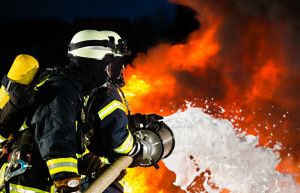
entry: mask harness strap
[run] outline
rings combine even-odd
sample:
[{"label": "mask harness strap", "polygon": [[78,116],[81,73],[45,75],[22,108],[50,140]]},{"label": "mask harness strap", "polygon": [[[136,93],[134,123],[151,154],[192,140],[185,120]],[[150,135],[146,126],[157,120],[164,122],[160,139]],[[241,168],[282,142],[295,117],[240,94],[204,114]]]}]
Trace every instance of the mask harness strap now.
[{"label": "mask harness strap", "polygon": [[125,96],[124,92],[122,90],[118,85],[111,81],[113,85],[117,86],[116,87],[120,92],[124,100],[126,107],[127,107],[128,115],[130,115],[130,110],[131,112],[128,101]]},{"label": "mask harness strap", "polygon": [[128,101],[125,96],[124,92],[122,90],[119,86],[119,85],[115,83],[115,82],[111,80],[111,75],[110,71],[109,67],[110,69],[109,65],[108,65],[105,70],[106,70],[106,72],[108,77],[108,81],[114,85],[120,92],[122,96],[122,97],[124,100],[128,113],[129,116],[130,114],[130,109]]}]

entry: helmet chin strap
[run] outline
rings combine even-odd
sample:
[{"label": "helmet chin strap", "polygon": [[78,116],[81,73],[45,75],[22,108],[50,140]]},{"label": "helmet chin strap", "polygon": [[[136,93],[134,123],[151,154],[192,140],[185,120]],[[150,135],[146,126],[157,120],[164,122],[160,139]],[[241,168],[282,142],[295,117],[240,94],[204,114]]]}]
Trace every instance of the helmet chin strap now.
[{"label": "helmet chin strap", "polygon": [[107,65],[105,69],[105,71],[109,79],[111,80],[112,73],[111,72],[111,63]]}]

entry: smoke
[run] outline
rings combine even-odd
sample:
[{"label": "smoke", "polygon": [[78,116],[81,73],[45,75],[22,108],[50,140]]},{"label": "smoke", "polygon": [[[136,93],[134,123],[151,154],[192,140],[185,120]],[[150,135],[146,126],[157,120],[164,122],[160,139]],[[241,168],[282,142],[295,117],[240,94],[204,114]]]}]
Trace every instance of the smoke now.
[{"label": "smoke", "polygon": [[237,10],[238,10],[243,14],[251,16],[261,16],[273,21],[276,20],[280,20],[283,18],[300,18],[299,11],[300,4],[299,1],[291,0],[292,1],[271,0],[257,0],[251,1],[243,0],[237,1],[239,0],[233,0],[232,3],[233,7]]},{"label": "smoke", "polygon": [[[179,87],[177,92],[180,93],[185,93],[186,100],[187,99],[191,99],[196,96],[200,98],[209,98],[213,97],[217,100],[223,99],[226,95],[227,91],[227,86],[225,83],[224,78],[222,74],[218,69],[210,68],[206,68],[204,69],[198,69],[194,71],[196,72],[191,73],[187,71],[180,71],[174,72],[176,79],[180,84],[181,82],[181,87]],[[186,92],[186,88],[190,88],[187,90],[190,92]]]}]

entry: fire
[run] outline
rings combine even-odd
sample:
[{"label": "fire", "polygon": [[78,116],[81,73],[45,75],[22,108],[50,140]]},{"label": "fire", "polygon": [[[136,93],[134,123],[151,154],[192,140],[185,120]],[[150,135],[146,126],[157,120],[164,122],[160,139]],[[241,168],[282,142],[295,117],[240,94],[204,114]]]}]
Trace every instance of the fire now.
[{"label": "fire", "polygon": [[273,94],[276,89],[281,82],[282,81],[280,75],[283,74],[283,70],[282,67],[278,66],[271,60],[270,60],[257,72],[253,80],[253,85],[248,97],[249,98],[260,98],[265,100],[269,100],[273,98]]},{"label": "fire", "polygon": [[[214,37],[217,31],[219,23],[215,22],[213,26],[212,24],[206,32],[197,31],[191,35],[188,43],[184,44],[171,45],[167,44],[161,44],[149,50],[147,54],[139,54],[137,58],[133,61],[134,68],[130,66],[126,67],[125,76],[127,80],[129,80],[125,88],[129,96],[129,97],[134,95],[133,109],[137,112],[158,112],[162,111],[167,114],[179,108],[173,108],[172,100],[180,95],[181,90],[180,89],[181,81],[176,77],[176,73],[180,73],[183,71],[189,73],[195,73],[195,70],[198,70],[199,66],[204,69],[209,64],[209,60],[217,54],[220,48]],[[139,101],[143,101],[143,105],[140,105]],[[174,103],[178,103],[176,99]],[[148,103],[150,104],[148,108]]]},{"label": "fire", "polygon": [[168,192],[177,193],[184,193],[184,191],[177,187],[173,185],[173,183],[175,179],[175,174],[172,173],[167,170],[165,166],[161,163],[159,163],[160,168],[161,169],[157,170],[153,167],[154,168],[143,168],[127,169],[127,174],[125,177],[125,193],[131,193],[135,192],[142,193],[154,192],[161,193],[170,193]]},{"label": "fire", "polygon": [[[166,73],[164,73],[164,69],[157,68],[157,69],[150,67],[146,64],[140,68],[143,68],[137,71],[135,68],[129,67],[126,69],[125,76],[129,81],[128,82],[124,89],[129,101],[131,101],[130,105],[135,112],[141,112],[145,113],[154,112],[160,112],[162,107],[165,106],[164,101],[158,100],[154,100],[152,96],[154,95],[158,98],[164,98],[164,97],[168,98],[174,96],[175,78]],[[157,73],[158,75],[156,79],[154,79],[149,75]]]},{"label": "fire", "polygon": [[[278,142],[282,143],[281,157],[282,161],[277,168],[281,172],[294,174],[296,181],[300,183],[299,157],[300,149],[298,142],[300,138],[300,123],[297,116],[300,108],[298,89],[299,89],[300,75],[295,65],[291,64],[296,58],[293,42],[287,46],[290,35],[287,29],[288,20],[283,19],[271,20],[263,15],[252,15],[245,10],[235,1],[179,0],[173,0],[172,2],[189,6],[198,12],[197,18],[201,24],[201,28],[190,34],[187,42],[173,45],[162,43],[150,49],[146,54],[140,53],[134,61],[132,66],[127,66],[125,73],[127,84],[124,90],[128,98],[132,112],[151,113],[157,113],[163,115],[168,115],[184,106],[186,101],[191,101],[216,117],[228,119],[233,122],[236,127],[237,132],[245,131],[252,134],[259,135],[261,145],[272,147]],[[126,193],[177,193],[185,192],[171,184],[174,180],[174,174],[169,171],[160,163],[161,169],[146,168],[130,169],[126,178]],[[199,187],[204,179],[198,178]],[[224,193],[230,190],[223,190]]]}]

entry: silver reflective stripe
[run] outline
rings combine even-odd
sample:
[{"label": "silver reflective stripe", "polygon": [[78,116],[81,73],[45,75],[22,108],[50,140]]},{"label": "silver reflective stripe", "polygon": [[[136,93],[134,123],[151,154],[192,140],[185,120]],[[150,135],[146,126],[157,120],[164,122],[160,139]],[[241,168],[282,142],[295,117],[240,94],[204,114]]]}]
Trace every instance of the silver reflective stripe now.
[{"label": "silver reflective stripe", "polygon": [[58,163],[48,166],[49,170],[52,169],[58,168],[61,167],[75,167],[76,169],[77,165],[76,163],[66,162],[61,162],[63,163]]}]

